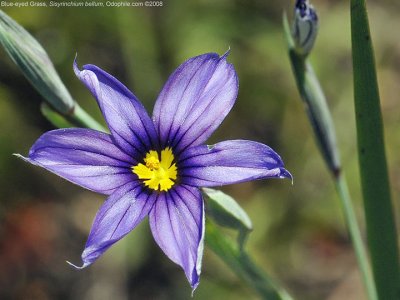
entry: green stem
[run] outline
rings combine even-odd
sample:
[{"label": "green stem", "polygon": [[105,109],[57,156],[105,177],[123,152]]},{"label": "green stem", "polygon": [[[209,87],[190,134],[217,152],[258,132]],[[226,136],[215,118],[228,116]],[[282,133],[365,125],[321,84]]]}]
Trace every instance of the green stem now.
[{"label": "green stem", "polygon": [[368,299],[373,300],[377,300],[377,295],[375,283],[372,276],[369,260],[362,240],[361,233],[353,207],[350,195],[347,187],[347,183],[342,173],[339,152],[336,141],[336,136],[335,129],[325,96],[318,79],[313,70],[312,65],[308,62],[307,58],[300,54],[295,50],[286,16],[284,14],[284,28],[289,50],[289,55],[298,88],[305,105],[316,139],[317,144],[322,154],[328,168],[334,180],[336,188],[350,235]]},{"label": "green stem", "polygon": [[296,79],[297,79],[300,92],[306,105],[311,123],[320,149],[329,170],[333,176],[343,211],[359,266],[359,267],[369,300],[376,300],[377,296],[374,281],[372,277],[369,261],[361,236],[361,232],[359,228],[352,204],[351,198],[348,192],[346,181],[341,173],[341,165],[339,157],[339,151],[336,142],[336,136],[332,119],[323,91],[310,63],[307,60],[300,57],[292,50],[290,54]]},{"label": "green stem", "polygon": [[373,272],[377,288],[379,299],[384,300],[400,299],[400,281],[397,236],[393,212],[385,151],[383,125],[373,49],[371,41],[366,4],[364,0],[351,0],[351,25],[352,47],[354,82],[354,95],[357,131],[358,151],[361,180],[367,229],[367,235],[371,258]]},{"label": "green stem", "polygon": [[345,218],[352,241],[356,256],[359,267],[361,271],[361,275],[365,286],[367,295],[369,300],[374,300],[378,299],[375,284],[372,275],[367,255],[361,235],[355,212],[353,208],[351,198],[348,189],[347,182],[343,174],[338,175],[340,176],[335,177],[335,184],[340,200]]},{"label": "green stem", "polygon": [[79,126],[80,127],[84,127],[94,129],[100,131],[106,132],[107,130],[100,124],[90,115],[76,103],[75,104],[74,109],[71,115],[65,116],[66,119],[75,125]]},{"label": "green stem", "polygon": [[289,54],[298,89],[303,101],[316,138],[317,144],[330,172],[335,176],[340,173],[340,157],[336,139],[335,129],[330,111],[328,107],[326,99],[318,79],[314,72],[313,68],[306,58],[298,54],[294,49],[290,49]]},{"label": "green stem", "polygon": [[275,282],[264,274],[244,251],[240,251],[239,248],[234,246],[232,242],[225,237],[216,227],[212,222],[208,221],[206,223],[206,243],[212,251],[218,255],[240,278],[244,280],[260,295],[262,299],[269,300],[293,300],[293,298],[282,288]]}]

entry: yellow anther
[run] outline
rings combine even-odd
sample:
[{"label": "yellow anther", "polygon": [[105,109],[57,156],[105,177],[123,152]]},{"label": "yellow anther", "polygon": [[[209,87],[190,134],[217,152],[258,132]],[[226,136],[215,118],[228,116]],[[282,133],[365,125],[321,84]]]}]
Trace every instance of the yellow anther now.
[{"label": "yellow anther", "polygon": [[146,167],[153,171],[154,170],[158,170],[160,166],[160,163],[158,159],[153,157],[148,158],[150,159],[145,159],[146,165]]},{"label": "yellow anther", "polygon": [[177,178],[177,168],[175,163],[173,163],[174,157],[171,148],[166,148],[161,151],[161,161],[159,160],[159,156],[157,152],[153,150],[149,151],[144,159],[145,165],[141,163],[137,165],[132,167],[132,172],[137,175],[139,179],[143,179],[144,184],[151,189],[163,191],[167,191],[174,185]]}]

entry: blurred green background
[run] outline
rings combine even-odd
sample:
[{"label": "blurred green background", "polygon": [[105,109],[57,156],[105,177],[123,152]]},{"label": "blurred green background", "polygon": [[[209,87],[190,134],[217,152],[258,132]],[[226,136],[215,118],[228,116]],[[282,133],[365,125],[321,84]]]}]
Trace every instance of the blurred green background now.
[{"label": "blurred green background", "polygon": [[[163,0],[163,7],[99,8],[1,8],[28,30],[45,48],[64,82],[74,98],[99,120],[103,121],[94,99],[72,72],[72,62],[77,52],[79,65],[89,63],[96,64],[118,78],[132,90],[151,112],[158,93],[171,72],[187,58],[208,52],[224,53],[230,47],[229,61],[233,63],[239,76],[240,88],[236,104],[222,125],[212,137],[210,143],[222,140],[240,138],[256,140],[268,144],[279,153],[294,176],[294,186],[287,180],[274,180],[253,182],[224,187],[224,191],[235,197],[248,213],[254,225],[247,247],[257,263],[285,286],[298,299],[364,299],[354,256],[333,185],[317,148],[292,76],[283,36],[281,17],[284,9],[290,10],[291,1],[231,0],[201,0],[197,1]],[[81,189],[43,170],[25,163],[11,155],[15,153],[27,154],[30,147],[42,133],[53,128],[40,113],[41,98],[14,65],[4,51],[0,48],[0,299],[189,299],[191,291],[183,272],[164,255],[154,242],[146,221],[112,248],[91,267],[79,272],[66,264],[65,259],[78,264],[94,216],[105,197]],[[361,224],[364,229],[357,164],[353,102],[348,1],[314,0],[320,19],[320,30],[311,60],[325,90],[333,116],[345,171]],[[392,192],[397,214],[400,189],[400,146],[398,98],[400,94],[400,41],[397,30],[400,26],[400,3],[394,0],[368,1],[383,110]],[[211,250],[205,248],[201,281],[193,299],[257,299],[257,295],[235,276]]]}]

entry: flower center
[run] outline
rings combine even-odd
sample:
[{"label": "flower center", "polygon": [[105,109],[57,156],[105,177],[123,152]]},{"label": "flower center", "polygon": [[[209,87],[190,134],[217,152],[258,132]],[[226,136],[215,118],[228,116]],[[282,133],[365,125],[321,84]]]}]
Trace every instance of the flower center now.
[{"label": "flower center", "polygon": [[171,148],[168,147],[161,151],[161,160],[160,160],[158,152],[153,150],[149,151],[144,159],[144,164],[140,163],[137,165],[132,167],[132,172],[137,175],[139,179],[143,179],[144,184],[151,189],[163,191],[167,191],[174,185],[177,178],[177,168],[175,163],[173,163],[174,157]]}]

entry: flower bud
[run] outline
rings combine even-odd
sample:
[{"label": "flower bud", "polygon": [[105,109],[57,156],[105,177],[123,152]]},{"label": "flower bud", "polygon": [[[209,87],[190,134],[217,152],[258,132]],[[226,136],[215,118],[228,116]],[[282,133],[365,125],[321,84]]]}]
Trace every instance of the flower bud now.
[{"label": "flower bud", "polygon": [[314,8],[309,2],[308,0],[296,0],[296,3],[294,13],[294,19],[292,31],[292,34],[295,44],[296,51],[300,54],[306,56],[310,53],[314,44],[318,31],[318,17]]},{"label": "flower bud", "polygon": [[54,109],[62,114],[68,115],[73,111],[75,103],[68,91],[62,82],[51,61],[46,52],[38,42],[21,26],[0,9],[0,43],[4,48],[11,58],[18,66],[28,80]]},{"label": "flower bud", "polygon": [[209,188],[204,188],[202,189],[207,205],[207,214],[218,224],[224,227],[234,229],[239,231],[238,240],[239,245],[242,249],[249,233],[253,228],[252,222],[247,214],[244,210],[235,200],[235,199],[221,191]]},{"label": "flower bud", "polygon": [[[288,52],[297,86],[303,101],[304,101],[306,110],[316,138],[317,143],[324,158],[333,176],[337,178],[340,174],[341,166],[339,151],[337,146],[335,129],[326,99],[317,77],[313,70],[312,66],[306,57],[311,49],[312,44],[308,50],[304,52],[304,47],[299,49],[296,45],[298,39],[294,41],[295,37],[292,31],[291,33],[286,15],[284,13],[283,22],[285,36],[288,46]],[[306,1],[302,0],[298,0],[296,5],[297,21],[299,21],[302,15],[307,16],[307,8]],[[299,23],[295,22],[294,27]],[[317,20],[316,15],[314,20]]]}]

